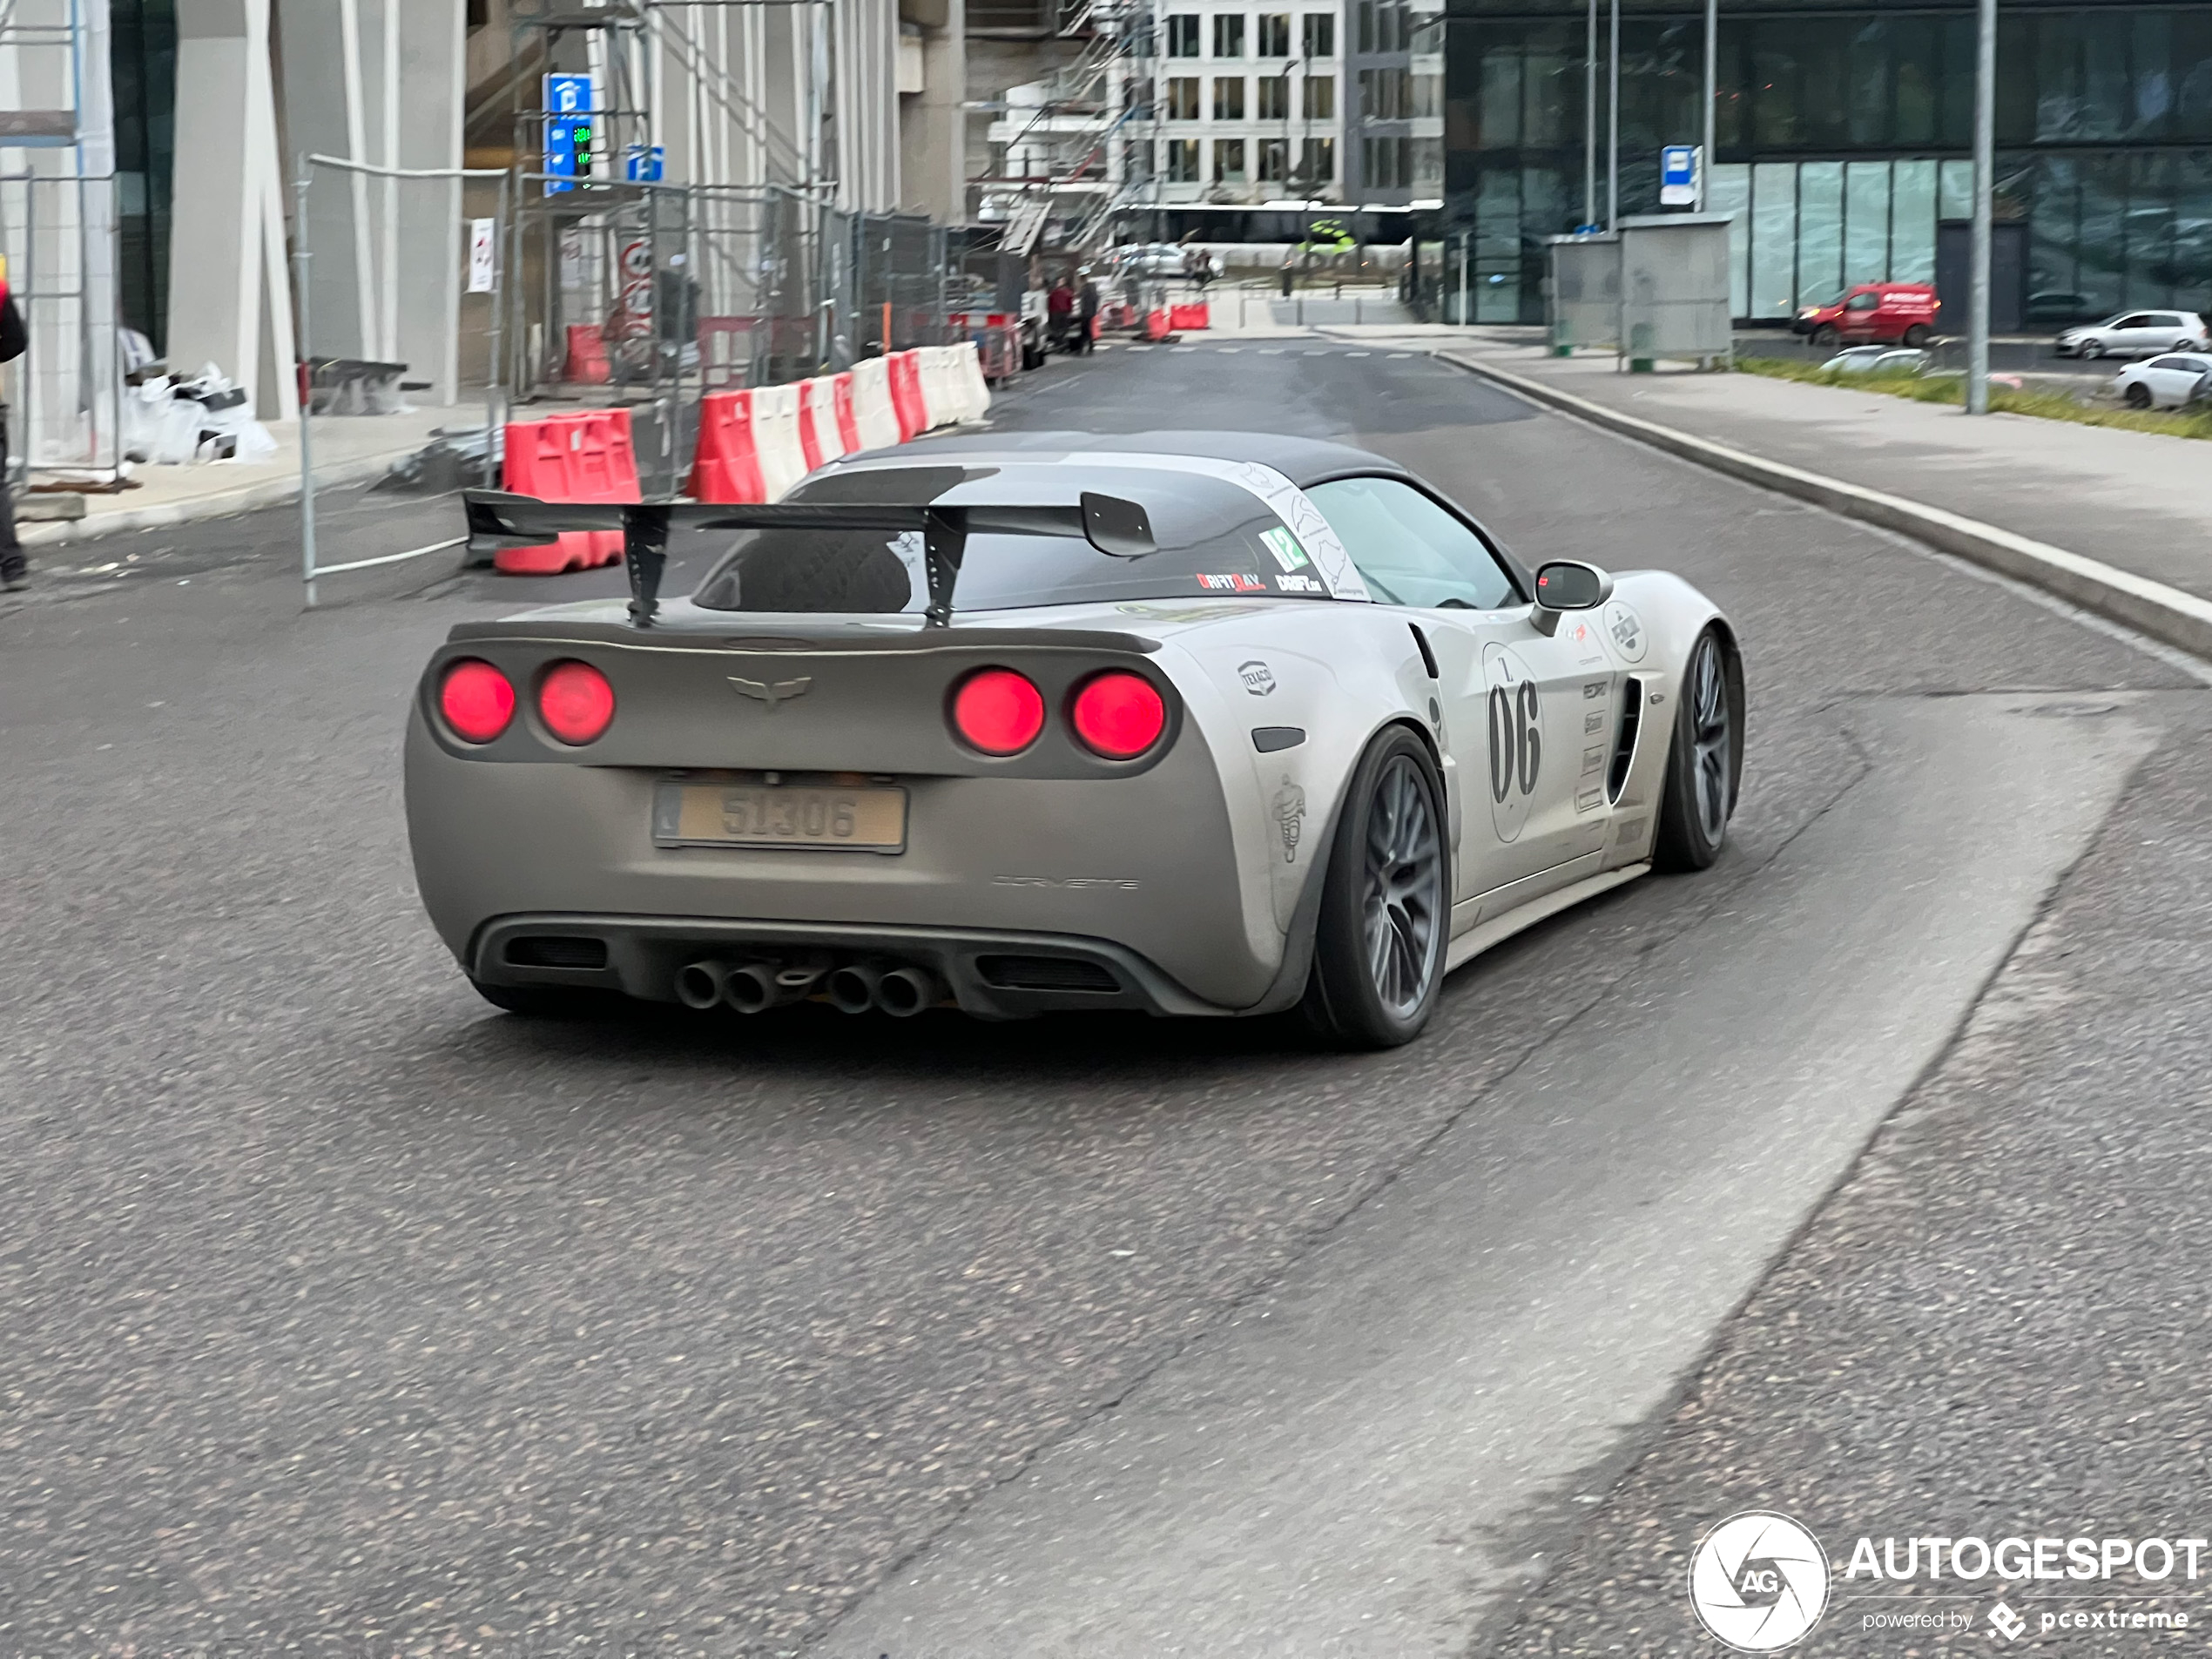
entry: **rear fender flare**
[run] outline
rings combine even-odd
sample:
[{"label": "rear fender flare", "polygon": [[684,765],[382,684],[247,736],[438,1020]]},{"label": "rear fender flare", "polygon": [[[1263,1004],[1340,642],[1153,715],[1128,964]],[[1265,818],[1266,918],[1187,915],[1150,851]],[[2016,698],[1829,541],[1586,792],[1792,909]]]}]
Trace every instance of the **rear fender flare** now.
[{"label": "rear fender flare", "polygon": [[[1318,913],[1326,881],[1326,874],[1349,789],[1340,790],[1320,836],[1286,937],[1283,960],[1277,976],[1259,1001],[1241,1012],[1252,1015],[1271,1015],[1293,1008],[1303,999],[1315,948]],[[1434,733],[1408,713],[1381,721],[1359,747],[1346,779],[1377,738],[1395,726],[1409,730],[1420,741],[1442,781],[1447,774]],[[1452,854],[1456,867],[1457,849]]]}]

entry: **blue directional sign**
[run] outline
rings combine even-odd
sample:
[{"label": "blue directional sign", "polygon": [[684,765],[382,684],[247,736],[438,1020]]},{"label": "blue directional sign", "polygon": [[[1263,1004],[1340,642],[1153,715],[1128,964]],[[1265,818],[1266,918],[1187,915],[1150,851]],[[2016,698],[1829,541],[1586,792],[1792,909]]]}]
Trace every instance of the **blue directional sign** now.
[{"label": "blue directional sign", "polygon": [[626,146],[624,157],[624,179],[630,182],[660,182],[664,177],[664,147],[658,145],[632,144]]},{"label": "blue directional sign", "polygon": [[1660,200],[1662,206],[1694,206],[1697,199],[1700,182],[1701,145],[1667,145],[1661,150],[1661,180]]},{"label": "blue directional sign", "polygon": [[589,177],[592,170],[592,152],[595,138],[596,84],[591,73],[553,73],[543,76],[543,106],[547,114],[543,172],[550,175],[544,186],[547,195],[571,190],[574,179]]}]

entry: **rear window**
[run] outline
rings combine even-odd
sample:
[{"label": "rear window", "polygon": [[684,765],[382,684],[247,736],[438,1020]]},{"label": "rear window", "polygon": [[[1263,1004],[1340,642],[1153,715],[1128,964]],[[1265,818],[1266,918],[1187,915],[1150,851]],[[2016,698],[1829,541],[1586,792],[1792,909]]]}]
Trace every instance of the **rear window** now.
[{"label": "rear window", "polygon": [[[1085,489],[1137,500],[1145,507],[1158,548],[1135,557],[1105,554],[1080,535],[975,533],[967,536],[954,597],[954,611],[982,611],[1076,604],[1211,597],[1319,600],[1332,597],[1310,552],[1257,496],[1219,478],[1134,469],[1027,466],[1015,468],[884,469],[824,475],[792,496],[799,501],[918,499],[944,505],[1072,506]],[[921,613],[929,602],[922,536],[918,533],[765,529],[742,532],[691,597],[706,609],[748,612]],[[953,483],[928,482],[917,496],[901,486],[930,472],[953,475]]]}]

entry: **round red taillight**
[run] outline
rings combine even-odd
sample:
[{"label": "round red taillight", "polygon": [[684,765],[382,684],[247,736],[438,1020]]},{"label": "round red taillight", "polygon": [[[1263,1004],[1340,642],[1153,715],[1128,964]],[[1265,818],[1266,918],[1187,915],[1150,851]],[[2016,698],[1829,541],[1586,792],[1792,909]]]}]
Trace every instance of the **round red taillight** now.
[{"label": "round red taillight", "polygon": [[1102,673],[1087,681],[1076,694],[1069,709],[1070,721],[1079,739],[1093,752],[1107,759],[1129,759],[1142,754],[1158,740],[1166,725],[1166,706],[1153,683],[1136,673],[1116,670]]},{"label": "round red taillight", "polygon": [[516,704],[515,690],[506,676],[490,664],[480,659],[462,659],[448,667],[441,684],[439,706],[445,721],[456,736],[469,743],[487,743],[501,736],[511,721]]},{"label": "round red taillight", "polygon": [[586,663],[570,659],[556,664],[543,677],[538,691],[538,711],[546,727],[557,739],[574,746],[593,742],[608,729],[616,710],[612,688],[601,671]]},{"label": "round red taillight", "polygon": [[952,721],[961,739],[987,755],[1007,756],[1021,752],[1035,740],[1044,725],[1045,706],[1041,691],[1028,678],[1014,671],[990,667],[970,675],[957,689],[952,705]]}]

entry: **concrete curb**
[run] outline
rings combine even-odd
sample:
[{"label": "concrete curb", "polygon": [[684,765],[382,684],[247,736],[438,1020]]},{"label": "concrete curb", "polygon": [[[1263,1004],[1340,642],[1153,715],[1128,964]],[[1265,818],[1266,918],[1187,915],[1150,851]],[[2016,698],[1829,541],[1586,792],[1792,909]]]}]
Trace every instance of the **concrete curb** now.
[{"label": "concrete curb", "polygon": [[[224,516],[298,500],[300,482],[295,470],[283,478],[266,479],[233,489],[141,508],[132,508],[65,521],[25,522],[17,525],[19,541],[27,548],[57,546],[101,538],[108,536]],[[416,446],[316,468],[317,489],[379,476]]]},{"label": "concrete curb", "polygon": [[1817,505],[1842,516],[1879,526],[2059,596],[2089,611],[2202,658],[2212,658],[2212,601],[2078,554],[1963,516],[1775,462],[1619,412],[1547,385],[1452,352],[1439,350],[1437,358],[1467,370],[1529,401],[1548,406],[1727,475]]}]

